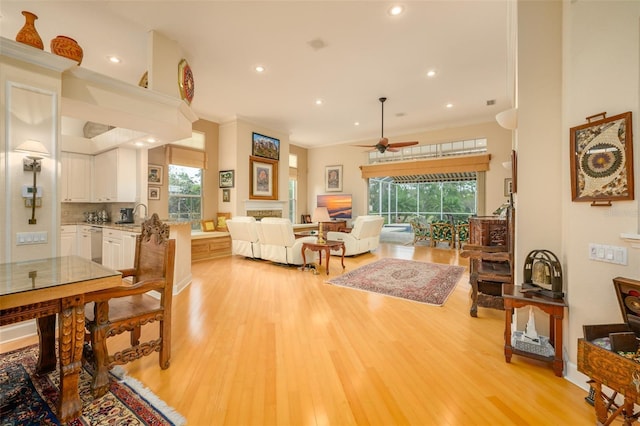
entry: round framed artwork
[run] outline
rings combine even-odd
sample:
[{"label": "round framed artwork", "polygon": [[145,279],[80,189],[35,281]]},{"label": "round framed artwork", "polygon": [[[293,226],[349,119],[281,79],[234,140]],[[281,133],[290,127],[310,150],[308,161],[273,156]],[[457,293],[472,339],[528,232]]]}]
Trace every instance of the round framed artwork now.
[{"label": "round framed artwork", "polygon": [[179,74],[179,87],[181,98],[189,104],[192,102],[194,95],[195,91],[195,87],[193,75],[192,71],[186,59],[182,59],[179,64],[178,70]]}]

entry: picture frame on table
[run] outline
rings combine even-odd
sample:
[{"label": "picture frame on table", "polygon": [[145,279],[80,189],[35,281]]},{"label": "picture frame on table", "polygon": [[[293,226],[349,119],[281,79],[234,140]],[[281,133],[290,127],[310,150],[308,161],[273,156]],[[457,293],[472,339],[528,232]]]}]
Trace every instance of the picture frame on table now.
[{"label": "picture frame on table", "polygon": [[148,187],[148,199],[151,200],[159,200],[160,198],[160,188],[158,187]]},{"label": "picture frame on table", "polygon": [[280,144],[279,139],[274,138],[257,133],[253,132],[252,135],[252,156],[260,157],[275,160],[279,160]]},{"label": "picture frame on table", "polygon": [[278,200],[278,161],[270,159],[251,156],[249,168],[250,176],[250,191],[249,198],[260,200]]},{"label": "picture frame on table", "polygon": [[150,164],[148,166],[148,184],[153,185],[162,185],[163,181],[163,166]]},{"label": "picture frame on table", "polygon": [[[586,201],[591,201],[593,206],[603,205],[610,206],[612,201],[634,200],[633,146],[632,131],[632,115],[630,111],[607,118],[605,112],[594,115],[586,118],[587,123],[582,125],[570,128],[570,163],[572,200],[577,202]],[[603,118],[594,121],[598,116]]]},{"label": "picture frame on table", "polygon": [[234,170],[224,170],[219,172],[219,188],[233,188],[234,186]]},{"label": "picture frame on table", "polygon": [[325,166],[325,192],[341,192],[343,189],[343,165],[333,165],[331,166]]}]

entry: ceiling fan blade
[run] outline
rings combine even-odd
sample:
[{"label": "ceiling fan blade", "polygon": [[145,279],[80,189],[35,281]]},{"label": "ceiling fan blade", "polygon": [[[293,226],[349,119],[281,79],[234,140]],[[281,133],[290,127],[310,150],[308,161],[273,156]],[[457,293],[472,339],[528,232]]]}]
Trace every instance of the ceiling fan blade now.
[{"label": "ceiling fan blade", "polygon": [[410,142],[399,142],[391,143],[387,146],[392,147],[402,147],[416,145],[420,142],[416,141],[412,141]]},{"label": "ceiling fan blade", "polygon": [[393,152],[398,152],[399,150],[395,148],[391,147],[391,145],[386,148],[386,151]]},{"label": "ceiling fan blade", "polygon": [[362,147],[373,148],[376,146],[374,145],[351,145],[357,147]]}]

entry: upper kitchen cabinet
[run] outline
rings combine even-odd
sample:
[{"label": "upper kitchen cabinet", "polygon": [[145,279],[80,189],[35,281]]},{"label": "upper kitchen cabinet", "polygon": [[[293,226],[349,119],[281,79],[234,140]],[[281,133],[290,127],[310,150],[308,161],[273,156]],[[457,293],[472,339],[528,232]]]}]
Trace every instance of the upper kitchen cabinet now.
[{"label": "upper kitchen cabinet", "polygon": [[94,156],[93,197],[94,201],[99,202],[134,202],[136,197],[136,154],[135,150],[123,148],[117,148]]},{"label": "upper kitchen cabinet", "polygon": [[92,202],[92,189],[91,185],[92,179],[92,156],[88,155],[66,152],[61,152],[61,202]]}]

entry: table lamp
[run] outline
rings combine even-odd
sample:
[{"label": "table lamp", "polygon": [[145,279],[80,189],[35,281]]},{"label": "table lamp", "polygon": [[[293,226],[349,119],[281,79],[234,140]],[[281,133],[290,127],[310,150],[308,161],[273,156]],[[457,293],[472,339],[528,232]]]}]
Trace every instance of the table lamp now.
[{"label": "table lamp", "polygon": [[317,243],[325,243],[326,241],[323,235],[322,222],[326,222],[330,221],[330,217],[328,211],[326,207],[316,207],[312,216],[312,222],[317,222],[319,226],[318,230],[318,234]]}]

